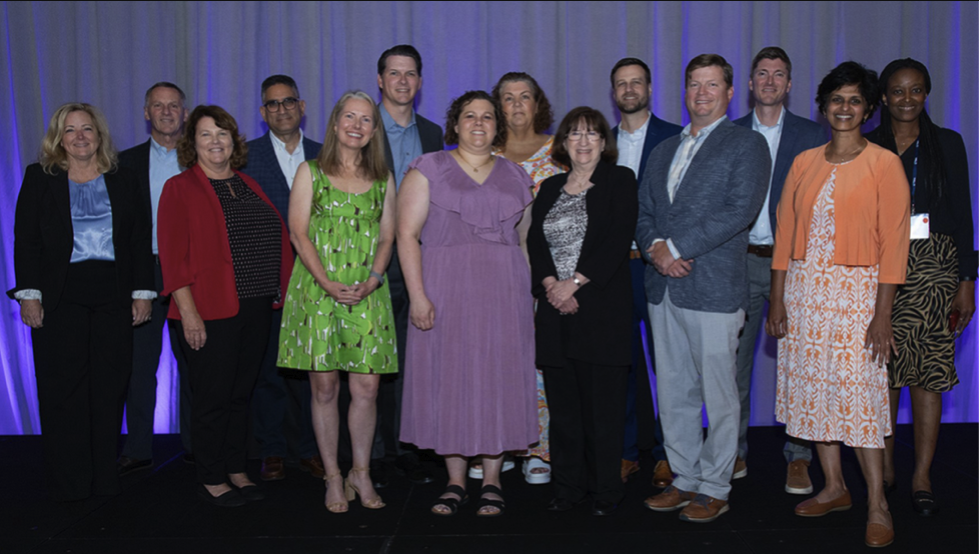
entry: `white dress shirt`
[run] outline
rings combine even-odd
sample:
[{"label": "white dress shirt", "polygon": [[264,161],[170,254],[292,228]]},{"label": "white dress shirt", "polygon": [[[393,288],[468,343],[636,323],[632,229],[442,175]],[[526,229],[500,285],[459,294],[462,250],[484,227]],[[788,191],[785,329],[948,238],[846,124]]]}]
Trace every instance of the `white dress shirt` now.
[{"label": "white dress shirt", "polygon": [[270,133],[271,140],[275,154],[281,170],[286,178],[287,184],[290,190],[291,190],[296,173],[300,164],[306,161],[303,144],[304,134],[300,127],[299,132],[300,136],[298,145],[292,154],[289,153],[284,142],[277,137],[274,133]]},{"label": "white dress shirt", "polygon": [[[750,230],[749,237],[749,245],[774,245],[774,238],[769,215],[772,172],[770,178],[764,204],[759,215]],[[752,112],[752,129],[762,134],[769,144],[773,173],[783,127],[785,111],[783,106],[777,124],[773,126],[766,126],[760,123],[754,110]]]}]

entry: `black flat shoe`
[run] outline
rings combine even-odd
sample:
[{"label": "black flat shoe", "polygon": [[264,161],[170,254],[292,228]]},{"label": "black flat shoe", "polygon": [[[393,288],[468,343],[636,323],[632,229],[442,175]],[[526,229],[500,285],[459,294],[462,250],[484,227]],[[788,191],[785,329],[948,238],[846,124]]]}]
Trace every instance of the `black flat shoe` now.
[{"label": "black flat shoe", "polygon": [[245,498],[234,488],[216,497],[211,494],[204,485],[199,485],[198,492],[198,496],[215,506],[224,507],[237,507],[246,504]]},{"label": "black flat shoe", "polygon": [[395,469],[397,473],[406,477],[411,483],[420,485],[435,482],[434,474],[420,461],[416,455],[412,453],[400,455],[395,462]]},{"label": "black flat shoe", "polygon": [[152,468],[153,466],[153,459],[139,460],[125,456],[121,456],[117,462],[117,471],[120,476],[136,471]]},{"label": "black flat shoe", "polygon": [[604,516],[609,515],[617,509],[618,503],[607,501],[595,501],[592,505],[591,514],[597,516]]},{"label": "black flat shoe", "polygon": [[925,517],[937,514],[940,510],[940,507],[937,503],[933,494],[927,491],[920,490],[914,492],[912,495],[912,506],[916,513]]},{"label": "black flat shoe", "polygon": [[568,499],[562,498],[553,498],[547,506],[547,510],[557,512],[563,512],[568,511],[572,509],[576,503]]},{"label": "black flat shoe", "polygon": [[245,500],[250,502],[262,500],[266,498],[265,492],[261,488],[253,484],[243,487],[237,488],[238,492]]},{"label": "black flat shoe", "polygon": [[[457,485],[448,485],[442,494],[450,493],[458,495],[460,499],[452,498],[438,498],[433,502],[431,510],[433,514],[440,516],[451,516],[456,514],[459,508],[467,503],[469,498],[464,489]],[[434,509],[438,506],[444,506],[448,508],[449,512],[439,512]]]}]

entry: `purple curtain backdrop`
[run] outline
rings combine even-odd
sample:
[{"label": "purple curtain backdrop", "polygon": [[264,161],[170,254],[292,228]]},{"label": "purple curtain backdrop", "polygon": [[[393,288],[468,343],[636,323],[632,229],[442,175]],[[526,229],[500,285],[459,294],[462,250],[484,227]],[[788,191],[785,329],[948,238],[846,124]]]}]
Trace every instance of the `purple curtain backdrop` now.
[{"label": "purple curtain backdrop", "polygon": [[[737,118],[750,110],[746,78],[753,54],[766,45],[781,45],[794,60],[790,110],[819,121],[812,99],[821,76],[838,63],[851,58],[879,71],[891,59],[912,56],[928,65],[935,85],[927,105],[934,122],[962,133],[970,156],[973,206],[977,197],[977,43],[975,34],[979,13],[977,2],[337,2],[306,3],[262,2],[0,2],[0,120],[0,249],[4,290],[15,286],[12,259],[14,207],[25,167],[35,160],[48,118],[59,105],[73,100],[94,103],[106,113],[116,147],[123,149],[147,140],[148,127],[141,114],[145,88],[161,79],[175,82],[188,93],[188,106],[212,102],[226,107],[250,138],[266,132],[259,116],[259,84],[268,74],[285,73],[294,76],[307,103],[305,133],[320,140],[333,102],[347,89],[361,89],[376,94],[376,61],[381,51],[397,43],[413,43],[424,56],[423,86],[416,109],[439,123],[451,99],[467,89],[489,89],[502,73],[517,70],[533,74],[548,94],[558,118],[577,105],[592,105],[617,120],[608,79],[610,67],[622,56],[645,58],[653,70],[652,110],[669,121],[688,122],[682,106],[682,74],[687,60],[700,53],[715,52],[725,56],[735,68],[735,96],[728,115]],[[8,301],[0,317],[0,434],[40,433],[29,330],[20,322],[18,304]],[[957,363],[962,384],[944,397],[944,421],[977,421],[977,325],[972,325],[958,344]],[[766,338],[759,341],[753,389],[752,425],[773,425],[775,342]],[[165,354],[160,361],[156,432],[177,431],[177,376],[171,357]],[[901,421],[909,420],[906,400],[901,409]]]}]

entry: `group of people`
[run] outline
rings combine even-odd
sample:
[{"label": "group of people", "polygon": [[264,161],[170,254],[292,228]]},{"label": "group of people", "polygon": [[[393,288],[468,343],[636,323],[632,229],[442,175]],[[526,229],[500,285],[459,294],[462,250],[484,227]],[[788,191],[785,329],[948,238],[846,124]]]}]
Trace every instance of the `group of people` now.
[{"label": "group of people", "polygon": [[[614,129],[596,108],[575,107],[548,136],[554,117],[548,98],[532,75],[506,73],[490,92],[468,91],[451,102],[443,130],[413,110],[421,83],[422,57],[408,44],[385,50],[378,62],[379,105],[363,91],[345,93],[332,109],[323,145],[304,137],[300,124],[306,108],[294,79],[278,74],[263,81],[261,114],[270,132],[246,144],[233,117],[217,105],[184,108],[185,94],[173,83],[156,83],[145,96],[151,140],[116,156],[101,112],[87,104],[65,104],[52,116],[39,163],[28,168],[17,205],[15,265],[22,319],[32,330],[45,455],[57,500],[119,493],[119,474],[151,466],[153,372],[160,352],[162,320],[168,317],[187,407],[186,459],[196,464],[200,497],[218,506],[237,506],[266,496],[246,472],[249,417],[262,450],[262,480],[284,478],[283,420],[291,397],[300,408],[300,466],[325,481],[326,510],[345,513],[358,495],[363,508],[380,509],[386,477],[370,468],[384,458],[416,484],[435,480],[413,448],[433,451],[444,459],[449,482],[430,510],[450,517],[469,501],[466,476],[482,478],[475,515],[495,518],[506,511],[500,476],[520,456],[527,483],[553,483],[552,511],[564,511],[589,498],[593,515],[609,515],[620,503],[642,447],[652,447],[658,492],[644,506],[692,522],[711,522],[729,510],[730,481],[746,476],[752,359],[767,299],[767,333],[779,338],[776,418],[786,424],[786,493],[812,494],[809,469],[814,441],[825,477],[824,489],[795,507],[796,515],[814,517],[852,507],[840,466],[840,444],[855,448],[868,485],[867,545],[886,546],[895,537],[885,495],[895,487],[892,438],[900,389],[910,386],[915,426],[914,509],[925,516],[939,511],[928,479],[941,416],[941,394],[955,386],[954,341],[973,317],[976,264],[965,150],[959,134],[933,125],[924,108],[932,83],[924,64],[897,59],[878,74],[854,62],[841,63],[822,80],[815,100],[831,131],[786,109],[793,65],[783,49],[768,46],[754,57],[748,82],[755,108],[735,122],[725,116],[733,95],[733,69],[722,56],[707,53],[690,60],[685,73],[686,128],[663,121],[649,111],[650,69],[639,58],[622,58],[609,74],[621,121]],[[659,417],[655,417],[643,345],[654,351]],[[125,402],[130,436],[117,463],[116,442]],[[865,137],[860,129],[882,103],[881,125]],[[339,465],[346,431],[352,465],[344,478]]]}]

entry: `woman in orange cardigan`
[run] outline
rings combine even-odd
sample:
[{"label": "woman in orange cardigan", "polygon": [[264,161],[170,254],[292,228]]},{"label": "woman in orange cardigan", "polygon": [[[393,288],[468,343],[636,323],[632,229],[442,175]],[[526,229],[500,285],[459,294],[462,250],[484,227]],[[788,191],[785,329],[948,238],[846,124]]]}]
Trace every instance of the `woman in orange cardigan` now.
[{"label": "woman in orange cardigan", "polygon": [[893,542],[893,526],[883,490],[883,438],[892,433],[889,412],[886,363],[895,351],[890,315],[897,285],[904,282],[909,248],[909,191],[901,162],[894,154],[866,141],[860,129],[880,102],[875,73],[854,62],[845,62],[828,74],[818,87],[817,102],[832,129],[832,139],[827,145],[801,153],[793,163],[780,201],[772,268],[772,284],[767,332],[779,339],[778,360],[777,419],[787,424],[787,434],[815,442],[827,484],[818,494],[795,507],[795,514],[812,518],[851,508],[851,498],[841,475],[840,442],[855,448],[868,486],[868,522],[865,541],[868,546],[884,546]]}]

